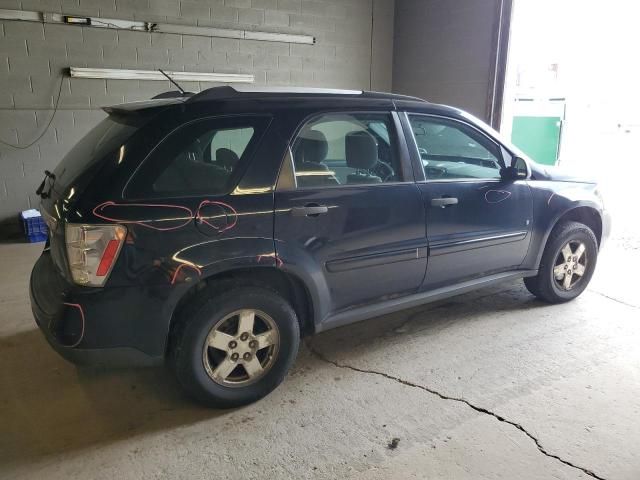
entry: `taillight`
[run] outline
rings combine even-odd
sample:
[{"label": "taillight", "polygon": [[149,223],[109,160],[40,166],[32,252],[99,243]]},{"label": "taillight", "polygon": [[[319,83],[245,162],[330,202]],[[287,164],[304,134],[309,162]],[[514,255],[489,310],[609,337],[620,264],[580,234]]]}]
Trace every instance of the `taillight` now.
[{"label": "taillight", "polygon": [[120,225],[96,225],[66,224],[66,243],[69,266],[74,282],[80,285],[100,287],[104,285],[111,271],[126,237],[127,231],[125,227]]}]

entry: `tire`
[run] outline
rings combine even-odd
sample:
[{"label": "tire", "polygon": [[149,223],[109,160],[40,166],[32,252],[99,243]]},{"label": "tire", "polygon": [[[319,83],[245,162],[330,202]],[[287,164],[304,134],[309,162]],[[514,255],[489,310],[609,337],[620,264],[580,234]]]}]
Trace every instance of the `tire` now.
[{"label": "tire", "polygon": [[[567,302],[579,296],[586,288],[594,273],[597,261],[598,247],[596,238],[592,230],[585,225],[577,222],[568,221],[558,224],[552,231],[547,241],[539,267],[537,276],[525,278],[524,282],[526,287],[533,295],[546,302],[554,304]],[[567,245],[578,254],[580,245],[584,245],[584,250],[577,263],[575,259],[576,255],[568,263],[563,260],[567,257],[563,251]],[[555,275],[563,270],[567,272],[574,272],[568,281],[571,285],[567,288],[565,284],[567,273]],[[579,270],[583,274],[578,276]]]},{"label": "tire", "polygon": [[[193,398],[206,406],[218,408],[230,408],[249,404],[267,395],[281,383],[296,358],[300,340],[299,324],[295,311],[278,293],[263,287],[231,285],[230,289],[220,292],[205,287],[192,301],[192,307],[185,310],[172,340],[170,359],[178,381]],[[241,339],[241,316],[250,317],[246,312],[254,312],[254,325],[248,338]],[[259,338],[265,338],[265,333],[269,333],[271,341],[274,337],[273,329],[277,330],[277,348],[267,347],[260,349]],[[250,376],[249,362],[245,362],[242,358],[250,358],[253,366],[256,361],[265,362],[265,366],[254,378]],[[235,342],[237,346],[234,350],[228,347],[226,352],[213,346],[204,347],[206,341],[208,345],[225,346]],[[222,377],[233,360],[237,365],[223,381]],[[261,324],[271,327],[261,335],[252,332],[259,329]],[[253,350],[248,351],[252,338],[255,342]]]}]

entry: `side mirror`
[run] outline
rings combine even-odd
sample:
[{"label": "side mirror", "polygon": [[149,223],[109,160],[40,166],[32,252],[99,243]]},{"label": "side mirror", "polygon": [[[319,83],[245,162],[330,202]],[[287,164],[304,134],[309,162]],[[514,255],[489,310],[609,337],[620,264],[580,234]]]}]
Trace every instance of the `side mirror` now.
[{"label": "side mirror", "polygon": [[504,168],[500,172],[501,176],[504,180],[511,181],[526,179],[528,175],[528,170],[527,165],[525,160],[519,157],[514,157],[512,160],[512,165]]}]

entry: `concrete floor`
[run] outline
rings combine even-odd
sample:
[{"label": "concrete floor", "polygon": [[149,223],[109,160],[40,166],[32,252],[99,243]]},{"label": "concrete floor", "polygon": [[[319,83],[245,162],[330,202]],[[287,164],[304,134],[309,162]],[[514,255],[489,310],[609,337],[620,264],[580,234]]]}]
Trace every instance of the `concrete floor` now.
[{"label": "concrete floor", "polygon": [[[592,285],[576,302],[552,307],[533,299],[518,282],[484,290],[319,335],[303,348],[291,374],[272,395],[253,405],[228,412],[202,409],[183,395],[169,372],[159,369],[112,371],[80,370],[62,360],[47,345],[35,327],[28,305],[27,284],[29,270],[43,246],[0,244],[0,471],[0,478],[102,478],[106,479],[177,478],[325,478],[374,479],[403,478],[520,479],[577,478],[640,479],[640,305],[633,277],[620,286],[621,265],[625,273],[640,269],[640,250],[636,239],[611,244],[604,252]],[[394,437],[400,439],[396,449],[387,447]]]}]

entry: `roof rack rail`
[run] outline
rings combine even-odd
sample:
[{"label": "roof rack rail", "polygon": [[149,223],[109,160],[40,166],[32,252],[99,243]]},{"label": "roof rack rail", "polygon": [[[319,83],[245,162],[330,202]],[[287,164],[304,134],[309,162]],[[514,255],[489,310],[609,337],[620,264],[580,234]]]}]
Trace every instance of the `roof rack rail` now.
[{"label": "roof rack rail", "polygon": [[365,92],[361,90],[355,90],[324,88],[300,87],[279,87],[257,86],[221,86],[207,89],[193,96],[189,101],[210,100],[215,100],[245,96],[260,96],[265,94],[298,95],[361,95]]},{"label": "roof rack rail", "polygon": [[334,96],[348,96],[355,97],[360,96],[364,98],[377,98],[395,100],[406,100],[424,102],[426,100],[415,97],[397,94],[357,90],[326,88],[302,87],[279,87],[257,86],[246,86],[224,86],[209,88],[189,98],[188,102],[219,100],[238,98],[251,98],[260,97],[271,94],[284,96],[288,95],[295,96],[329,95]]},{"label": "roof rack rail", "polygon": [[296,94],[319,94],[342,95],[360,95],[364,92],[361,90],[314,87],[275,86],[271,87],[267,86],[243,85],[231,87],[238,92],[243,93],[273,93]]}]

